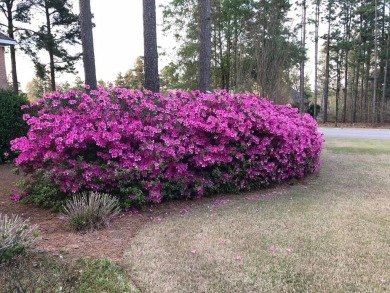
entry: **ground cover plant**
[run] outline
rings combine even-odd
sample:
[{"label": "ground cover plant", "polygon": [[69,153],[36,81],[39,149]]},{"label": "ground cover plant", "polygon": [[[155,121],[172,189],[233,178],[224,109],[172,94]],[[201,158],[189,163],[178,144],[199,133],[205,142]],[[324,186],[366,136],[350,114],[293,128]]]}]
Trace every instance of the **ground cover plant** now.
[{"label": "ground cover plant", "polygon": [[121,292],[134,293],[139,292],[127,277],[125,271],[118,265],[106,259],[94,260],[82,258],[76,261],[71,261],[65,256],[61,255],[53,256],[49,254],[40,252],[30,252],[21,255],[9,263],[0,265],[0,292],[48,292],[85,293],[108,292]]},{"label": "ground cover plant", "polygon": [[[388,268],[390,234],[388,230],[390,223],[390,144],[380,141],[328,139],[322,157],[322,166],[318,173],[295,184],[259,192],[247,193],[244,197],[232,196],[225,198],[217,197],[202,205],[192,205],[185,214],[162,217],[146,227],[131,241],[126,254],[127,264],[132,279],[136,280],[142,292],[324,292],[390,292],[390,272]],[[374,149],[379,146],[383,152],[366,152],[367,148]]]},{"label": "ground cover plant", "polygon": [[[213,94],[203,94],[198,91],[187,93],[178,91],[163,95],[118,88],[100,88],[89,93],[78,91],[48,94],[36,104],[24,108],[28,112],[23,116],[30,128],[27,136],[16,139],[12,142],[12,150],[20,152],[16,164],[32,177],[33,183],[25,183],[26,193],[15,195],[14,199],[33,198],[39,203],[56,203],[61,195],[93,190],[106,192],[119,197],[124,208],[149,202],[159,202],[168,198],[187,198],[222,192],[234,192],[254,189],[314,172],[319,167],[322,138],[318,132],[316,122],[307,114],[301,115],[293,107],[276,105],[254,94],[243,94],[231,95],[225,91],[217,91]],[[33,186],[49,186],[48,198]]]}]

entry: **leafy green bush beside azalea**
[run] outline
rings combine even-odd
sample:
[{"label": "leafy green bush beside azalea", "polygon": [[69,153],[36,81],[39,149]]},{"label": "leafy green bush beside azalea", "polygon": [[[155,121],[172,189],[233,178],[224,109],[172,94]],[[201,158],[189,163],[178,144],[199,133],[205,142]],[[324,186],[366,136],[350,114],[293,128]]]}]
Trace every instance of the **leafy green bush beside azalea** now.
[{"label": "leafy green bush beside azalea", "polygon": [[28,126],[22,118],[23,113],[20,107],[28,104],[28,100],[24,97],[15,95],[11,92],[7,91],[0,91],[0,164],[6,161],[14,158],[14,154],[10,149],[10,141],[18,137],[22,136],[26,134],[28,130]]},{"label": "leafy green bush beside azalea", "polygon": [[[99,191],[117,196],[125,208],[150,202],[160,202],[165,199],[197,197],[220,192],[234,192],[257,188],[314,172],[319,166],[323,140],[317,129],[317,122],[308,114],[299,114],[297,110],[289,106],[276,105],[254,94],[240,94],[232,95],[225,91],[216,91],[212,94],[205,94],[195,91],[190,93],[178,91],[164,96],[158,93],[135,91],[122,88],[101,88],[86,93],[81,91],[57,92],[47,94],[36,104],[24,107],[28,111],[37,115],[24,114],[24,119],[30,127],[27,136],[12,140],[12,150],[20,153],[15,163],[26,173],[31,175],[56,186],[59,198],[64,194],[73,194],[85,191]],[[23,196],[34,197],[34,192]]]}]

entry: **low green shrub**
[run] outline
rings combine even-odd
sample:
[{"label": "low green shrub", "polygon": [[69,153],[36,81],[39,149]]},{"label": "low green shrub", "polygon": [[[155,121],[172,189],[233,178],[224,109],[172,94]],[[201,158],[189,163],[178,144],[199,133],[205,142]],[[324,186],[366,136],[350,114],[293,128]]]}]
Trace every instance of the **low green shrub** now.
[{"label": "low green shrub", "polygon": [[10,217],[6,214],[0,214],[0,263],[11,260],[15,256],[24,252],[25,250],[33,245],[37,236],[38,236],[36,231],[37,225],[29,225],[27,220],[22,219],[19,215],[11,215]]},{"label": "low green shrub", "polygon": [[28,104],[28,100],[24,97],[15,95],[11,92],[5,91],[0,91],[0,164],[6,161],[6,160],[13,159],[15,155],[10,149],[10,141],[18,137],[25,136],[28,130],[28,125],[23,119],[23,113],[21,107]]},{"label": "low green shrub", "polygon": [[32,174],[27,178],[18,182],[17,185],[22,191],[21,193],[16,192],[12,195],[11,199],[15,201],[20,201],[23,203],[37,204],[43,207],[51,209],[53,211],[57,212],[61,210],[68,197],[54,182],[50,181],[49,175],[42,170],[44,169],[38,169]]},{"label": "low green shrub", "polygon": [[105,259],[97,260],[81,259],[75,262],[66,261],[62,256],[56,257],[43,253],[31,252],[17,257],[11,262],[0,264],[0,292],[48,292],[71,293],[75,292],[82,293],[109,292],[125,292],[132,293],[139,292],[126,275],[126,272],[119,266]]},{"label": "low green shrub", "polygon": [[77,231],[83,231],[87,230],[100,229],[108,226],[111,218],[120,214],[119,200],[107,194],[95,192],[85,193],[75,195],[67,201],[64,207],[64,214],[70,221],[70,226]]}]

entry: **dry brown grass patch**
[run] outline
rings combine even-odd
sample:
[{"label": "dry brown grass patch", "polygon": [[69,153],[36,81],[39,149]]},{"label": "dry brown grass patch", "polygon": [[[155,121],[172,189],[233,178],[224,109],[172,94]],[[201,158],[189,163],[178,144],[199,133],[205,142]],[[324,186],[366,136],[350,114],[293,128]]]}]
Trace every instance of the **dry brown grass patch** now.
[{"label": "dry brown grass patch", "polygon": [[[283,195],[267,197],[238,195],[225,204],[213,206],[205,202],[195,207],[183,215],[168,216],[160,221],[152,223],[140,232],[131,242],[126,254],[127,263],[131,276],[136,279],[143,292],[388,292],[390,288],[390,272],[387,267],[390,254],[390,237],[389,233],[390,215],[390,155],[385,153],[373,155],[368,153],[361,154],[341,153],[325,150],[323,157],[323,165],[319,173],[290,188]],[[271,192],[267,189],[257,194]],[[337,141],[332,145],[337,148]]]}]

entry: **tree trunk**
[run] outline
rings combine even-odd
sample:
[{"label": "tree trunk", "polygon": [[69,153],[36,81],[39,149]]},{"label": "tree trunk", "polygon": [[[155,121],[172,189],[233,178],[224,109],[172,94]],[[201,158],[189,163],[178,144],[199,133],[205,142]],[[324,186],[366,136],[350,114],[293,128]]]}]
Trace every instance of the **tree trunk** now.
[{"label": "tree trunk", "polygon": [[80,17],[81,38],[82,42],[83,54],[83,59],[85,78],[85,83],[93,89],[97,89],[97,84],[95,62],[94,49],[94,45],[92,27],[93,29],[92,20],[92,16],[91,11],[90,0],[79,0],[80,14],[79,19]]},{"label": "tree trunk", "polygon": [[365,123],[369,123],[370,121],[370,113],[369,106],[370,106],[368,94],[369,92],[369,84],[370,70],[371,52],[369,51],[366,53],[368,54],[367,56],[365,68],[365,73],[364,92],[364,104],[361,110],[365,109]]},{"label": "tree trunk", "polygon": [[48,36],[50,39],[48,46],[48,50],[50,61],[50,68],[51,86],[51,90],[54,91],[56,90],[55,73],[54,54],[53,50],[54,44],[53,37],[51,31],[50,15],[48,5],[45,1],[45,10],[46,18],[47,30]]},{"label": "tree trunk", "polygon": [[156,23],[156,7],[155,0],[143,0],[143,11],[144,33],[144,60],[145,82],[145,88],[154,92],[159,92],[158,58],[157,44]]},{"label": "tree trunk", "polygon": [[319,8],[320,4],[320,0],[317,0],[316,3],[315,22],[315,71],[314,100],[314,118],[317,119],[317,108],[318,90],[318,48],[319,22],[320,9]]},{"label": "tree trunk", "polygon": [[336,77],[337,80],[336,85],[336,108],[335,123],[336,128],[338,123],[339,109],[340,92],[341,82],[341,61],[339,56],[340,54],[338,50],[337,54],[337,58]]},{"label": "tree trunk", "polygon": [[200,15],[201,19],[200,42],[199,67],[199,75],[200,79],[199,88],[201,92],[207,92],[210,88],[210,82],[211,60],[211,0],[201,0],[200,3],[201,9],[201,13]]},{"label": "tree trunk", "polygon": [[[344,82],[343,103],[343,123],[346,123],[347,115],[347,106],[348,86],[348,69],[349,63],[348,65],[349,59],[349,48],[345,48],[345,61],[344,78]],[[347,7],[346,16],[346,24],[345,29],[346,33],[345,38],[347,43],[349,43],[350,39],[350,7]]]},{"label": "tree trunk", "polygon": [[231,69],[231,48],[232,46],[231,35],[229,31],[227,38],[227,60],[226,77],[226,86],[225,88],[228,92],[230,89]]},{"label": "tree trunk", "polygon": [[238,54],[238,35],[237,24],[237,20],[235,17],[234,26],[234,54],[233,66],[232,71],[233,69],[232,76],[232,86],[234,91],[237,91],[237,72]]},{"label": "tree trunk", "polygon": [[326,48],[326,63],[325,76],[324,95],[323,116],[323,122],[326,123],[328,119],[328,105],[329,85],[329,81],[330,51],[330,38],[331,18],[331,7],[329,7],[328,16],[328,31],[327,38],[326,43],[327,41]]},{"label": "tree trunk", "polygon": [[[11,45],[10,48],[11,61],[12,79],[13,87],[13,91],[15,95],[18,95],[19,91],[19,87],[17,75],[16,60],[15,45]],[[14,39],[14,35],[13,16],[12,7],[11,3],[8,2],[6,6],[7,6],[8,34],[10,38]]]},{"label": "tree trunk", "polygon": [[225,88],[225,78],[224,80],[225,72],[225,68],[223,52],[222,33],[221,28],[221,24],[219,24],[218,31],[218,46],[219,46],[220,70],[221,74],[220,79],[221,83],[220,86],[221,88]]},{"label": "tree trunk", "polygon": [[[363,62],[362,65],[361,75],[360,80],[361,80],[360,89],[360,110],[359,116],[360,118],[360,122],[364,122],[365,117],[363,112],[364,106],[364,102],[365,98],[364,94],[365,90],[365,71],[365,62]],[[363,52],[363,56],[365,56],[365,52]]]},{"label": "tree trunk", "polygon": [[378,29],[378,25],[377,4],[377,0],[375,0],[375,16],[374,37],[374,57],[375,62],[374,65],[374,75],[373,96],[373,107],[372,112],[373,118],[372,116],[372,121],[374,124],[377,123],[377,82],[378,78],[377,73],[378,53],[378,35],[377,31]]},{"label": "tree trunk", "polygon": [[386,45],[386,57],[383,76],[383,85],[382,92],[381,103],[380,120],[381,124],[384,124],[385,120],[385,103],[387,84],[387,76],[388,66],[389,52],[390,32],[389,27],[388,30]]},{"label": "tree trunk", "polygon": [[[352,94],[351,117],[351,122],[353,125],[356,121],[356,107],[358,98],[360,73],[360,63],[355,63],[354,70],[354,76],[355,80],[354,85],[354,93]],[[360,47],[359,49],[358,56],[360,56]]]},{"label": "tree trunk", "polygon": [[[303,108],[304,103],[305,93],[305,87],[304,83],[305,77],[305,60],[304,58],[301,62],[300,69],[300,111],[301,115],[302,115],[304,111],[304,106]],[[303,50],[304,51],[305,51],[306,37],[306,0],[303,0],[302,5],[303,5],[302,10],[303,11],[302,18],[302,36],[301,43]]]},{"label": "tree trunk", "polygon": [[347,49],[345,52],[345,63],[344,78],[344,82],[343,101],[343,123],[346,123],[347,111],[347,104],[348,86],[348,56],[349,52]]}]

